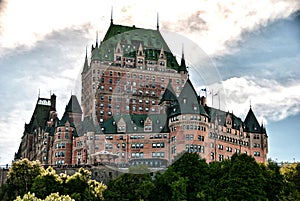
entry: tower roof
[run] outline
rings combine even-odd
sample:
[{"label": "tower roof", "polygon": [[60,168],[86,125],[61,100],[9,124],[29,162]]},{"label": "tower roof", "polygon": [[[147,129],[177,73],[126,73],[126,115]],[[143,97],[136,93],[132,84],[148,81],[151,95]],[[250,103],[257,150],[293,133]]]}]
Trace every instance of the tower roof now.
[{"label": "tower roof", "polygon": [[86,50],[86,54],[83,68],[83,72],[82,70],[83,73],[88,71],[89,66],[88,65],[87,51],[87,48]]},{"label": "tower roof", "polygon": [[261,127],[258,122],[253,112],[251,106],[250,108],[244,122],[245,124],[245,130],[249,132],[257,133],[261,133],[262,131],[261,132]]},{"label": "tower roof", "polygon": [[182,52],[181,62],[179,68],[178,67],[178,72],[184,71],[182,72],[187,72],[187,67],[185,62],[184,53]]},{"label": "tower roof", "polygon": [[74,95],[72,95],[65,109],[65,112],[76,113],[82,114],[82,111],[80,105],[76,96]]},{"label": "tower roof", "polygon": [[170,80],[164,93],[160,102],[161,103],[165,101],[173,101],[177,100],[176,94],[175,93],[171,84],[171,80]]}]

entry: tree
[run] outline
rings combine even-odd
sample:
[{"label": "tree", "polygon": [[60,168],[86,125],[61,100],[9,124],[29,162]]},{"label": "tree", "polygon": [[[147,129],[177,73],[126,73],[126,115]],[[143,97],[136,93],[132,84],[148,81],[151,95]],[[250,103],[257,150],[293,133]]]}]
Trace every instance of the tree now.
[{"label": "tree", "polygon": [[30,192],[26,194],[21,198],[19,195],[14,201],[76,201],[69,196],[67,195],[61,195],[60,197],[59,193],[53,193],[49,195],[44,199],[40,199],[36,197],[34,193],[31,194]]},{"label": "tree", "polygon": [[275,201],[280,200],[280,197],[283,190],[284,185],[283,176],[280,172],[280,168],[277,164],[277,163],[269,159],[267,164],[261,164],[260,166],[262,170],[263,177],[264,177],[266,181],[264,186],[264,190],[267,194],[267,199],[270,200]]},{"label": "tree", "polygon": [[229,200],[250,200],[248,201],[257,200],[266,200],[266,193],[264,190],[265,182],[265,178],[263,177],[261,169],[259,165],[252,156],[248,156],[247,154],[242,154],[240,155],[234,154],[231,159],[231,162],[227,165],[229,165],[229,171],[223,175],[216,187],[216,190],[219,192],[218,199]]},{"label": "tree", "polygon": [[187,200],[207,200],[208,198],[209,192],[208,194],[209,186],[209,172],[208,165],[204,159],[200,158],[200,156],[196,153],[187,153],[187,152],[182,155],[180,159],[179,159],[174,163],[171,166],[175,173],[176,173],[181,177],[187,179],[187,187],[186,192],[187,196]]},{"label": "tree", "polygon": [[33,184],[36,177],[41,174],[44,170],[41,165],[39,161],[29,161],[27,158],[20,160],[13,163],[8,173],[6,187],[7,188],[4,197],[1,199],[6,200],[13,200],[17,195],[22,196],[30,190]]},{"label": "tree", "polygon": [[32,186],[31,191],[32,192],[34,192],[36,196],[42,199],[44,199],[49,195],[52,193],[57,193],[57,192],[61,193],[63,192],[63,188],[62,185],[63,181],[60,177],[60,176],[56,174],[55,170],[51,167],[48,167],[44,172],[36,177]]},{"label": "tree", "polygon": [[107,187],[103,184],[94,180],[91,180],[91,175],[90,171],[83,169],[85,168],[81,168],[73,175],[66,178],[64,186],[65,186],[64,194],[66,194],[70,195],[72,199],[79,200],[83,200],[81,201],[87,200],[91,201],[96,200],[102,200],[103,198],[103,192],[106,188]]},{"label": "tree", "polygon": [[284,181],[284,186],[282,195],[280,200],[300,200],[300,163],[297,164],[295,163],[291,164],[284,164],[281,168],[280,170],[282,175],[283,175]]},{"label": "tree", "polygon": [[104,197],[105,201],[124,200],[148,200],[154,186],[150,174],[134,174],[126,173],[108,183],[107,188],[108,189],[104,191]]}]

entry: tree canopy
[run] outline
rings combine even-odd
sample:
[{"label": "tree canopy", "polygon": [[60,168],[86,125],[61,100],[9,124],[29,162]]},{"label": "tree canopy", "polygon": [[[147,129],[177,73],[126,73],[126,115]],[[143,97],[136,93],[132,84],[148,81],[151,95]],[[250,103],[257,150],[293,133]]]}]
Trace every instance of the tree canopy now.
[{"label": "tree canopy", "polygon": [[49,201],[68,201],[79,200],[88,201],[105,200],[156,200],[170,200],[174,201],[185,200],[250,200],[261,200],[284,201],[300,200],[300,164],[284,164],[280,166],[275,162],[270,160],[265,164],[259,163],[251,156],[244,154],[234,154],[231,159],[208,164],[195,153],[184,153],[173,164],[163,171],[152,173],[146,166],[142,165],[130,168],[128,172],[109,182],[107,186],[102,183],[91,179],[91,174],[88,170],[81,168],[74,174],[70,176],[63,174],[57,174],[53,168],[49,167],[45,170],[39,162],[25,159],[13,163],[12,167],[9,171],[6,185],[1,186],[0,193],[0,200]]}]

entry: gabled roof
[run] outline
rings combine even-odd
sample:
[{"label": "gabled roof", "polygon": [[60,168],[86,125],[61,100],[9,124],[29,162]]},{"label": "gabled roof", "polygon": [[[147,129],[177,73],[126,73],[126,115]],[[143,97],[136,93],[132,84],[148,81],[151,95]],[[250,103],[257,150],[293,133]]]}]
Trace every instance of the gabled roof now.
[{"label": "gabled roof", "polygon": [[76,96],[74,95],[72,95],[65,109],[65,112],[76,113],[82,114],[81,106],[80,105]]},{"label": "gabled roof", "polygon": [[249,110],[249,111],[246,117],[244,122],[245,124],[245,131],[255,133],[261,133],[263,132],[262,128],[259,124],[253,112],[251,106]]}]

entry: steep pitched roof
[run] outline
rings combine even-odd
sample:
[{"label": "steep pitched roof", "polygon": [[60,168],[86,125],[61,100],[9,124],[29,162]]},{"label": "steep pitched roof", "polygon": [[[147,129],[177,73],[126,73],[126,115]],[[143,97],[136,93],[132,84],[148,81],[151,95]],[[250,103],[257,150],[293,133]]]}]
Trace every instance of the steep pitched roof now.
[{"label": "steep pitched roof", "polygon": [[184,71],[182,72],[187,72],[187,68],[184,57],[184,54],[182,54],[181,62],[179,68],[178,67],[178,72]]},{"label": "steep pitched roof", "polygon": [[249,111],[246,117],[244,122],[245,124],[245,130],[249,132],[256,133],[261,133],[262,131],[261,127],[258,122],[253,112],[251,106],[249,110]]},{"label": "steep pitched roof", "polygon": [[83,73],[87,72],[89,68],[87,56],[87,51],[86,53],[85,60],[83,68],[83,72],[82,70]]},{"label": "steep pitched roof", "polygon": [[70,117],[68,113],[69,112],[64,112],[62,119],[60,120],[58,125],[61,126],[63,126],[67,123],[65,122],[69,122],[72,127],[75,127],[75,125],[71,118]]},{"label": "steep pitched roof", "polygon": [[[27,124],[25,124],[25,132],[26,132],[30,133],[34,131],[34,129],[41,127],[43,129],[44,129],[48,120],[50,111],[51,109],[51,105],[49,104],[48,103],[52,100],[43,98],[38,98],[33,114],[29,123]],[[48,104],[43,104],[44,102]]]},{"label": "steep pitched roof", "polygon": [[161,99],[160,103],[164,102],[165,101],[173,101],[177,100],[176,93],[175,93],[171,83],[171,78],[170,80]]},{"label": "steep pitched roof", "polygon": [[91,118],[89,117],[85,117],[82,122],[79,129],[78,130],[78,134],[81,135],[82,135],[87,132],[95,132],[96,130],[96,129]]},{"label": "steep pitched roof", "polygon": [[[106,61],[111,62],[114,60],[114,51],[118,43],[120,42],[122,46],[124,55],[128,57],[135,57],[138,49],[141,43],[145,51],[145,55],[147,59],[157,60],[161,49],[163,48],[166,54],[167,63],[167,67],[177,70],[179,66],[175,57],[171,52],[171,51],[167,44],[158,30],[155,30],[138,28],[134,26],[130,27],[128,26],[118,25],[111,23],[109,28],[100,46],[99,56],[102,61]],[[93,57],[96,57],[97,52],[94,53],[99,48],[94,48],[93,53]]]},{"label": "steep pitched roof", "polygon": [[81,106],[80,105],[76,96],[74,95],[72,95],[65,109],[65,112],[77,113],[82,114]]},{"label": "steep pitched roof", "polygon": [[[187,80],[178,98],[178,102],[180,106],[180,113],[183,114],[200,114],[198,96],[189,78]],[[194,108],[197,107],[196,109]]]}]

